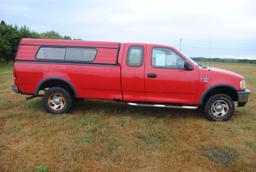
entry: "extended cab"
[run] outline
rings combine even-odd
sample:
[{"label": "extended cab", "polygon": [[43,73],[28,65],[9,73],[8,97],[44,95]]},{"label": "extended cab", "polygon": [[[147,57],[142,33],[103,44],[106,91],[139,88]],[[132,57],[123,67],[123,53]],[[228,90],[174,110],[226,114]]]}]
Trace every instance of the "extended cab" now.
[{"label": "extended cab", "polygon": [[224,121],[230,119],[234,113],[235,101],[240,106],[244,106],[247,102],[250,91],[246,89],[244,76],[222,69],[201,66],[172,47],[164,45],[133,43],[101,42],[73,40],[22,39],[19,46],[14,67],[14,84],[12,87],[15,92],[23,94],[32,95],[28,98],[39,96],[43,96],[44,105],[47,111],[51,113],[68,113],[75,99],[86,98],[116,100],[124,102],[134,106],[145,106],[179,108],[196,109],[200,107],[204,110],[205,116],[210,120],[220,120]]}]

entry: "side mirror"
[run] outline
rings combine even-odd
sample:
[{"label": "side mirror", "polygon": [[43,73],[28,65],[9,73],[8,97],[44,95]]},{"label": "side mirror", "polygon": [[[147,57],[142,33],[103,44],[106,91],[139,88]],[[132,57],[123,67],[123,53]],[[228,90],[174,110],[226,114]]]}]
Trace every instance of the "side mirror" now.
[{"label": "side mirror", "polygon": [[187,62],[185,62],[184,65],[184,69],[187,70],[193,70],[193,67],[191,66],[192,65]]}]

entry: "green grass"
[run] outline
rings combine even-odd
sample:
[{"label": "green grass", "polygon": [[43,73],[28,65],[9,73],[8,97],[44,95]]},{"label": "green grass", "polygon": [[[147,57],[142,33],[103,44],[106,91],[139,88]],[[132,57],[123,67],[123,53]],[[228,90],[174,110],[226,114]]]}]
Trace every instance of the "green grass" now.
[{"label": "green grass", "polygon": [[48,172],[48,167],[44,165],[40,165],[38,169],[38,172]]},{"label": "green grass", "polygon": [[4,81],[9,79],[10,75],[11,72],[12,74],[12,68],[13,64],[11,63],[8,64],[0,63],[0,72],[1,74],[0,79],[0,83],[1,85]]},{"label": "green grass", "polygon": [[25,96],[16,94],[10,89],[12,82],[12,64],[7,65],[0,63],[0,171],[256,171],[256,114],[255,110],[256,104],[256,65],[248,64],[233,64],[211,63],[211,66],[220,67],[240,73],[246,77],[248,86],[252,91],[250,101],[246,107],[236,109],[235,115],[229,122],[208,122],[199,111],[172,109],[133,107],[113,102],[89,100],[77,102],[69,115],[51,115],[45,112],[41,98],[37,98],[26,101]]}]

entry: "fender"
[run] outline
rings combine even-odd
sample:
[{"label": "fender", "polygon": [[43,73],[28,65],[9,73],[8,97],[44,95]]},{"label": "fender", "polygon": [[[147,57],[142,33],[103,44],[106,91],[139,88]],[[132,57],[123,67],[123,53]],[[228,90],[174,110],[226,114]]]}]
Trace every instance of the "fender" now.
[{"label": "fender", "polygon": [[72,90],[74,93],[75,97],[78,97],[78,95],[75,89],[75,88],[70,81],[67,80],[59,77],[49,77],[51,78],[46,78],[40,81],[35,90],[34,95],[37,96],[38,96],[39,90],[42,85],[43,84],[48,81],[53,80],[58,80],[64,82],[69,85]]},{"label": "fender", "polygon": [[199,106],[200,105],[204,104],[203,103],[203,101],[206,95],[211,91],[216,88],[221,87],[227,87],[235,91],[236,92],[237,92],[236,88],[231,85],[227,84],[216,84],[218,85],[214,85],[207,88],[203,93],[200,98]]}]

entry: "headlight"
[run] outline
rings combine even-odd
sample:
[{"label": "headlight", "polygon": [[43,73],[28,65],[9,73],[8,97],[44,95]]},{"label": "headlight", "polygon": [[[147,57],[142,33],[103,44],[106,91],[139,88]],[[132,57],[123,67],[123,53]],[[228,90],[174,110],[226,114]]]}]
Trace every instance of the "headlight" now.
[{"label": "headlight", "polygon": [[246,84],[245,80],[241,80],[240,83],[240,90],[245,90],[246,88]]}]

